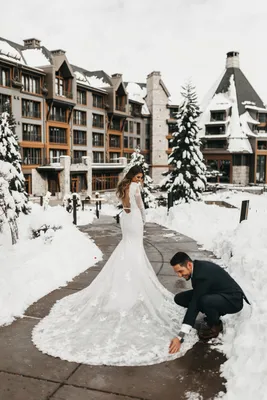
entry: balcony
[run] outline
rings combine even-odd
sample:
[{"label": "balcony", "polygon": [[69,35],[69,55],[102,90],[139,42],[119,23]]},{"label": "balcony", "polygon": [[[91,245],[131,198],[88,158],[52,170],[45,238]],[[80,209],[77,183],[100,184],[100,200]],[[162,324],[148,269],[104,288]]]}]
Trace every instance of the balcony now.
[{"label": "balcony", "polygon": [[40,119],[41,117],[41,112],[39,111],[27,111],[23,110],[22,113],[22,117],[27,118],[36,118]]},{"label": "balcony", "polygon": [[61,90],[60,92],[56,91],[55,95],[59,97],[64,97],[69,99],[73,99],[73,93],[69,91]]},{"label": "balcony", "polygon": [[52,114],[49,116],[49,120],[53,121],[66,123],[67,121],[66,114],[65,116],[63,115],[56,115]]},{"label": "balcony", "polygon": [[42,141],[41,133],[23,133],[23,141],[40,142]]}]

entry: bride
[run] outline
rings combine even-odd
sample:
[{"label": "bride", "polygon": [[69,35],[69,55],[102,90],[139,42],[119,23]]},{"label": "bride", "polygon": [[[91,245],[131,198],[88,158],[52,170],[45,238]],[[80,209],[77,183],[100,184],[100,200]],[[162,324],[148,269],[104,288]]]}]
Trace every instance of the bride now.
[{"label": "bride", "polygon": [[117,194],[123,205],[123,210],[121,219],[122,239],[102,270],[95,279],[88,287],[57,302],[51,310],[49,315],[39,322],[35,327],[32,334],[32,340],[39,350],[50,355],[73,362],[95,365],[115,365],[119,366],[148,365],[158,363],[176,358],[184,354],[196,341],[194,333],[187,335],[187,339],[178,354],[169,354],[169,342],[178,333],[185,311],[174,303],[172,294],[161,285],[145,253],[143,245],[143,228],[145,221],[145,211],[140,192],[140,184],[143,178],[142,169],[138,166],[133,166],[119,184],[117,190]]}]

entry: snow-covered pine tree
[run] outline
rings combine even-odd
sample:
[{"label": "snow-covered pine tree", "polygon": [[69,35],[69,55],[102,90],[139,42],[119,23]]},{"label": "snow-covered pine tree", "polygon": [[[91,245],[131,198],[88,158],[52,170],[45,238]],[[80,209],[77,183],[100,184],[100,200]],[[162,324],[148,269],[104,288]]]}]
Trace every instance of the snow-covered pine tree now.
[{"label": "snow-covered pine tree", "polygon": [[203,161],[203,156],[200,150],[201,142],[197,136],[199,129],[197,122],[200,114],[200,110],[197,101],[197,97],[195,89],[190,82],[183,87],[181,93],[184,99],[179,109],[177,117],[177,132],[172,133],[172,150],[168,162],[170,169],[163,183],[163,188],[167,189],[168,193],[172,193],[174,202],[176,204],[200,200],[201,194],[204,190],[206,185],[206,167]]},{"label": "snow-covered pine tree", "polygon": [[24,188],[25,184],[25,179],[21,167],[21,157],[19,149],[18,139],[15,132],[15,120],[12,114],[5,112],[0,115],[0,160],[10,163],[15,169],[16,173],[13,177],[9,182],[9,189],[15,201],[16,207],[16,215],[18,216],[20,212],[27,214],[30,212],[30,208],[28,204],[28,196]]},{"label": "snow-covered pine tree", "polygon": [[126,174],[134,165],[138,165],[141,166],[144,173],[143,197],[145,208],[155,208],[157,203],[156,202],[154,195],[152,193],[152,185],[153,181],[149,174],[149,167],[145,160],[144,156],[141,153],[140,149],[136,148],[134,152],[135,153],[132,153],[130,161],[125,168],[123,172]]}]

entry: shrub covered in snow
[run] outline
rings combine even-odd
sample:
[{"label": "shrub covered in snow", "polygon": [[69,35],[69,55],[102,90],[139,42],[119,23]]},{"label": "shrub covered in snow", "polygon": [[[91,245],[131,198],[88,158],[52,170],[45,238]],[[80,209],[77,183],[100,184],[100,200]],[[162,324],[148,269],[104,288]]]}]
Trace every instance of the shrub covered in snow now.
[{"label": "shrub covered in snow", "polygon": [[177,116],[177,131],[172,134],[172,150],[168,161],[170,168],[165,178],[162,183],[162,188],[172,193],[175,204],[188,202],[192,200],[200,200],[201,194],[205,189],[206,181],[206,167],[203,161],[203,156],[200,150],[201,143],[197,136],[198,131],[197,120],[200,114],[195,88],[189,83],[183,89],[181,94],[184,98],[183,102],[179,108]]}]

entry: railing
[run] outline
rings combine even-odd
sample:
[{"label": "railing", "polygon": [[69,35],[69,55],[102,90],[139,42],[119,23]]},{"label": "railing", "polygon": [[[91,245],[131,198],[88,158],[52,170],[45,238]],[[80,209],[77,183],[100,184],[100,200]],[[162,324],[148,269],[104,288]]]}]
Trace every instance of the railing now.
[{"label": "railing", "polygon": [[79,125],[86,126],[86,120],[84,119],[74,118],[73,121],[74,125]]},{"label": "railing", "polygon": [[25,165],[42,165],[42,158],[37,156],[32,157],[28,156],[27,157],[23,157],[22,160],[22,164]]},{"label": "railing", "polygon": [[95,98],[93,101],[93,107],[98,108],[99,108],[103,109],[104,107],[104,102],[101,102],[95,101]]},{"label": "railing", "polygon": [[71,99],[73,98],[73,93],[68,91],[62,90],[64,91],[56,92],[56,96],[63,97],[65,97]]},{"label": "railing", "polygon": [[22,117],[38,118],[41,118],[41,112],[39,111],[30,111],[22,110]]},{"label": "railing", "polygon": [[54,156],[56,157],[45,158],[42,163],[43,166],[46,166],[57,163],[60,163],[60,156]]},{"label": "railing", "polygon": [[101,158],[93,158],[93,163],[96,164],[104,164],[104,158],[99,159]]},{"label": "railing", "polygon": [[114,148],[120,148],[120,142],[110,142],[109,145],[109,147]]},{"label": "railing", "polygon": [[23,133],[23,141],[42,142],[40,141],[42,141],[41,134],[42,133]]},{"label": "railing", "polygon": [[103,129],[104,127],[104,122],[99,122],[93,121],[93,126],[92,124],[93,127]]},{"label": "railing", "polygon": [[74,139],[73,144],[76,145],[87,145],[87,141],[86,138],[75,138],[74,136]]},{"label": "railing", "polygon": [[67,120],[66,116],[63,116],[51,114],[49,117],[49,120],[61,122],[67,122]]},{"label": "railing", "polygon": [[117,105],[116,103],[116,110],[124,112],[126,111],[126,106],[122,105]]},{"label": "railing", "polygon": [[82,157],[77,157],[79,158],[72,158],[72,164],[82,164],[83,162],[83,161]]},{"label": "railing", "polygon": [[52,143],[63,144],[67,145],[67,139],[65,135],[65,137],[61,137],[55,136],[50,134],[49,137],[49,142]]},{"label": "railing", "polygon": [[93,191],[98,190],[96,191],[104,190],[115,189],[117,186],[119,179],[119,177],[117,176],[105,176],[101,177],[93,176],[92,179],[92,189]]},{"label": "railing", "polygon": [[93,140],[93,146],[96,147],[104,147],[104,140]]}]

